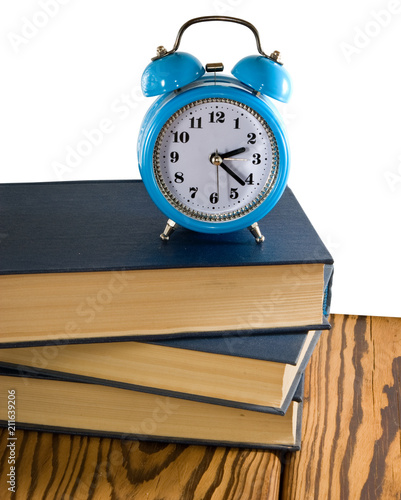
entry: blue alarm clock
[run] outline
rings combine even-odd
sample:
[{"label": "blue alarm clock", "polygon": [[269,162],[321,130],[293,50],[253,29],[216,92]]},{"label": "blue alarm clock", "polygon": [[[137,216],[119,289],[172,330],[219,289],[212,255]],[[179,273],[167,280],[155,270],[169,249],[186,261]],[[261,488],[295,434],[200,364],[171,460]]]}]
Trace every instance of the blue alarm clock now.
[{"label": "blue alarm clock", "polygon": [[[138,143],[138,157],[140,172],[145,186],[153,201],[169,220],[160,238],[167,240],[177,225],[199,232],[210,233],[226,233],[249,227],[257,242],[264,240],[257,222],[275,206],[286,187],[289,169],[289,152],[288,141],[282,121],[270,98],[287,102],[291,94],[291,79],[279,60],[279,52],[274,52],[269,56],[262,51],[257,30],[251,23],[237,18],[221,16],[207,16],[190,20],[180,28],[173,49],[168,51],[163,47],[158,47],[157,54],[146,68],[142,77],[142,89],[145,96],[159,96],[147,112],[142,123]],[[231,76],[221,74],[224,68],[222,63],[207,64],[206,68],[191,54],[177,51],[184,31],[191,25],[208,21],[227,21],[247,26],[254,34],[259,54],[245,57],[234,66]]]}]

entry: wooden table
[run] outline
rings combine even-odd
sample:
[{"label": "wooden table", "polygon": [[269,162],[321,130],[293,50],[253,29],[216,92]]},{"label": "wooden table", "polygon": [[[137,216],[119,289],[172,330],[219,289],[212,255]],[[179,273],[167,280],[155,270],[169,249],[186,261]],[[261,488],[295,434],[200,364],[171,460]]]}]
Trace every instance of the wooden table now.
[{"label": "wooden table", "polygon": [[384,500],[401,499],[401,319],[344,316],[331,317],[333,329],[323,334],[306,372],[302,452],[286,453],[194,446],[174,445],[19,431],[17,455],[17,493],[12,497],[7,493],[6,432],[2,432],[0,438],[0,498],[31,499],[162,499],[166,500],[213,499],[263,500],[270,499],[359,499]]}]

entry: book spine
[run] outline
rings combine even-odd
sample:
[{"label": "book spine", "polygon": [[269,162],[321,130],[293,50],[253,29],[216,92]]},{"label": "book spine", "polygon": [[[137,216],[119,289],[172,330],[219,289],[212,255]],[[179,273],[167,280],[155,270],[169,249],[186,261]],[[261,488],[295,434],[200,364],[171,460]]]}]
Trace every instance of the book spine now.
[{"label": "book spine", "polygon": [[327,319],[330,313],[331,298],[332,280],[333,282],[334,266],[332,265],[325,265],[324,274],[324,284],[323,307],[323,316]]}]

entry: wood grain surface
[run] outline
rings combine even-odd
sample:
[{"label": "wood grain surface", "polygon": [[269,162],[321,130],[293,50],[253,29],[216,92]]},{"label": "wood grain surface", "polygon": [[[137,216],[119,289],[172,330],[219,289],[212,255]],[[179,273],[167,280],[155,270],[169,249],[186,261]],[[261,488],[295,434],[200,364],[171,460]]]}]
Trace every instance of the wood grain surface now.
[{"label": "wood grain surface", "polygon": [[191,446],[67,435],[28,431],[17,431],[17,446],[16,495],[7,491],[6,431],[2,430],[0,438],[0,498],[17,500],[56,499],[70,500],[102,499],[123,500],[127,499],[150,500],[231,499],[241,500],[278,499],[281,467],[279,453],[241,449],[232,449],[221,447]]},{"label": "wood grain surface", "polygon": [[301,452],[291,455],[287,454],[281,496],[282,500],[333,499],[390,500],[401,499],[401,319],[334,316],[332,320],[333,330],[322,336],[306,374],[303,436]]},{"label": "wood grain surface", "polygon": [[110,499],[189,500],[193,499],[284,500],[332,499],[401,500],[401,319],[333,316],[331,320],[334,329],[322,335],[306,373],[302,451],[283,455],[275,452],[167,444],[56,434],[18,431],[16,451],[16,495],[7,492],[7,430],[2,430],[0,436],[0,499],[35,499]]}]

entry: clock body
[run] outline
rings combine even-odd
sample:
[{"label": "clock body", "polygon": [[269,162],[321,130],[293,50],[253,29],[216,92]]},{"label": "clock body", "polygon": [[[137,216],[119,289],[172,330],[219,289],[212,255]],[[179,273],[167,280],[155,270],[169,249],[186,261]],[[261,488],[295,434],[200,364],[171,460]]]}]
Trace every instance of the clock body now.
[{"label": "clock body", "polygon": [[148,111],[143,120],[138,141],[138,159],[141,176],[147,190],[157,207],[170,219],[188,229],[208,233],[226,233],[248,227],[262,218],[275,206],[285,189],[289,171],[289,148],[285,129],[279,114],[270,99],[232,77],[211,75],[202,77],[186,86],[157,98]]}]

